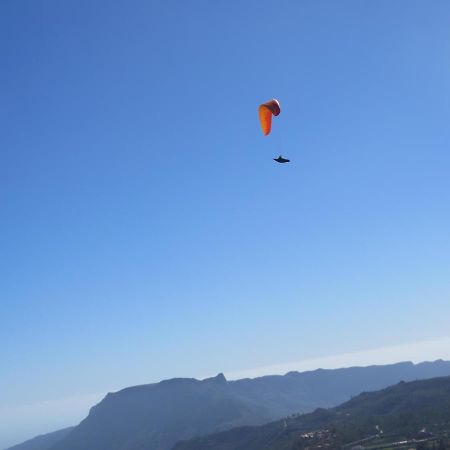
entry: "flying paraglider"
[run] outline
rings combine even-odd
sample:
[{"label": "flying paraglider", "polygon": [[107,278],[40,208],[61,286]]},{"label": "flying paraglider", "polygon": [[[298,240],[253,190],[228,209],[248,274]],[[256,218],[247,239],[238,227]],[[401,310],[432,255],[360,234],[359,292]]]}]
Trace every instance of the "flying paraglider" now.
[{"label": "flying paraglider", "polygon": [[[270,134],[272,126],[272,117],[280,115],[281,109],[280,105],[279,100],[273,99],[269,101],[260,105],[258,111],[260,123],[263,133],[266,136]],[[273,158],[276,162],[281,163],[287,163],[291,161],[289,159],[283,158],[281,155],[277,158]]]},{"label": "flying paraglider", "polygon": [[273,99],[259,106],[259,118],[261,126],[263,133],[267,136],[271,131],[272,120],[272,116],[278,116],[281,111],[280,104],[277,99]]}]

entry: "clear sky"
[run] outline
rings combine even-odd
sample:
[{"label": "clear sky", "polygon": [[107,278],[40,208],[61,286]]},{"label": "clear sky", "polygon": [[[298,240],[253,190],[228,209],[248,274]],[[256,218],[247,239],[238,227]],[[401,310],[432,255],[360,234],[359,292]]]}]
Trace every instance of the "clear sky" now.
[{"label": "clear sky", "polygon": [[[173,377],[230,373],[381,348],[449,338],[450,296],[450,3],[445,0],[322,0],[116,1],[4,0],[0,2],[0,228],[0,412],[10,425],[0,432],[0,447],[60,425],[54,408],[43,408],[38,426],[16,412],[26,405],[80,398],[129,385]],[[257,106],[275,96],[283,107],[269,138],[262,135],[257,119]],[[281,153],[293,163],[279,166],[271,159]]]}]

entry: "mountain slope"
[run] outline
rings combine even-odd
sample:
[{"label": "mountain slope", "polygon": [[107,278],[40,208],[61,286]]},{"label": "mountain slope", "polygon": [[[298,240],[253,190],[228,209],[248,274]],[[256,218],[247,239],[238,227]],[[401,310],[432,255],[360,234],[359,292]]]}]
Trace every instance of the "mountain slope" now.
[{"label": "mountain slope", "polygon": [[318,409],[314,412],[300,416],[292,417],[258,427],[242,427],[177,444],[173,450],[299,450],[307,447],[311,449],[327,447],[336,448],[363,439],[372,439],[372,445],[386,440],[386,436],[394,435],[396,443],[405,441],[417,435],[419,431],[425,427],[436,434],[443,430],[450,431],[450,377],[445,377],[399,384],[380,391],[362,394],[336,408],[328,410]]},{"label": "mountain slope", "polygon": [[230,388],[222,374],[214,378],[201,381],[190,379],[173,379],[156,384],[129,388],[114,394],[110,394],[98,405],[93,408],[88,417],[64,440],[52,448],[55,450],[108,450],[169,449],[179,440],[217,430],[229,428],[244,423],[259,423],[267,419],[252,405],[248,404],[231,394]]},{"label": "mountain slope", "polygon": [[402,381],[410,381],[450,375],[450,362],[439,360],[434,362],[425,362],[418,364],[407,362],[388,365],[361,367],[356,367],[328,370],[321,369],[304,372],[291,372],[283,376],[269,376],[253,379],[245,379],[230,382],[235,393],[249,401],[256,402],[269,410],[273,419],[295,413],[308,412],[319,407],[329,408],[342,403],[363,391],[371,391],[378,390]]},{"label": "mountain slope", "polygon": [[23,443],[9,448],[8,450],[47,450],[68,435],[74,428],[73,426],[68,428],[62,429],[55,432],[45,434],[45,435],[38,436]]},{"label": "mountain slope", "polygon": [[54,450],[167,450],[178,441],[243,425],[260,425],[294,413],[310,412],[318,407],[333,407],[364,391],[380,389],[399,382],[439,376],[450,375],[450,362],[437,361],[430,363],[413,364],[409,362],[381,366],[359,367],[331,370],[318,370],[300,373],[292,372],[282,376],[267,376],[259,378],[228,381],[222,376],[200,381],[193,379],[177,379],[164,381],[159,383],[128,388],[113,394],[108,394],[70,434],[51,449]]}]

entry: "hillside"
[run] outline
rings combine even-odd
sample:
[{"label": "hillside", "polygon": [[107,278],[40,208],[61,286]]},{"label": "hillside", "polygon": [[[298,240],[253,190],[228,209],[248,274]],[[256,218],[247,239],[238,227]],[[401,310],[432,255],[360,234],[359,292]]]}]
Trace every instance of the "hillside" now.
[{"label": "hillside", "polygon": [[[438,441],[437,437],[450,436],[450,377],[427,380],[404,382],[377,392],[363,393],[349,401],[333,409],[318,409],[312,413],[291,417],[258,427],[243,427],[177,444],[173,450],[291,450],[350,447],[355,445],[364,443],[368,448],[401,447],[415,448],[418,443],[426,443],[427,439]],[[443,439],[444,447],[448,444],[448,439]]]},{"label": "hillside", "polygon": [[68,435],[72,431],[74,427],[69,427],[50,433],[38,436],[23,443],[9,448],[8,450],[47,450]]},{"label": "hillside", "polygon": [[[246,425],[260,425],[296,413],[309,412],[319,407],[325,408],[335,406],[364,391],[373,391],[399,382],[441,376],[450,375],[450,362],[437,361],[428,363],[414,364],[408,362],[382,366],[359,367],[331,370],[318,370],[300,373],[292,372],[282,376],[271,376],[233,381],[227,381],[223,375],[201,381],[193,379],[175,379],[153,384],[131,387],[108,395],[97,405],[92,408],[88,416],[65,437],[54,445],[51,450],[169,450],[177,441]],[[50,450],[42,446],[32,450]],[[16,450],[28,450],[17,445]]]}]

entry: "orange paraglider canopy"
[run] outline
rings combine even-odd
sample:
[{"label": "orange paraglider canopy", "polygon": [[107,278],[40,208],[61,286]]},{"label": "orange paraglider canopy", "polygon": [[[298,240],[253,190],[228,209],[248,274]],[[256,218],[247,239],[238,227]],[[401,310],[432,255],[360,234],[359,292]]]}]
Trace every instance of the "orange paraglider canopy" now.
[{"label": "orange paraglider canopy", "polygon": [[259,108],[259,117],[261,125],[264,135],[268,135],[271,130],[272,116],[277,116],[281,113],[280,104],[277,99],[273,99],[269,101],[260,105]]}]

